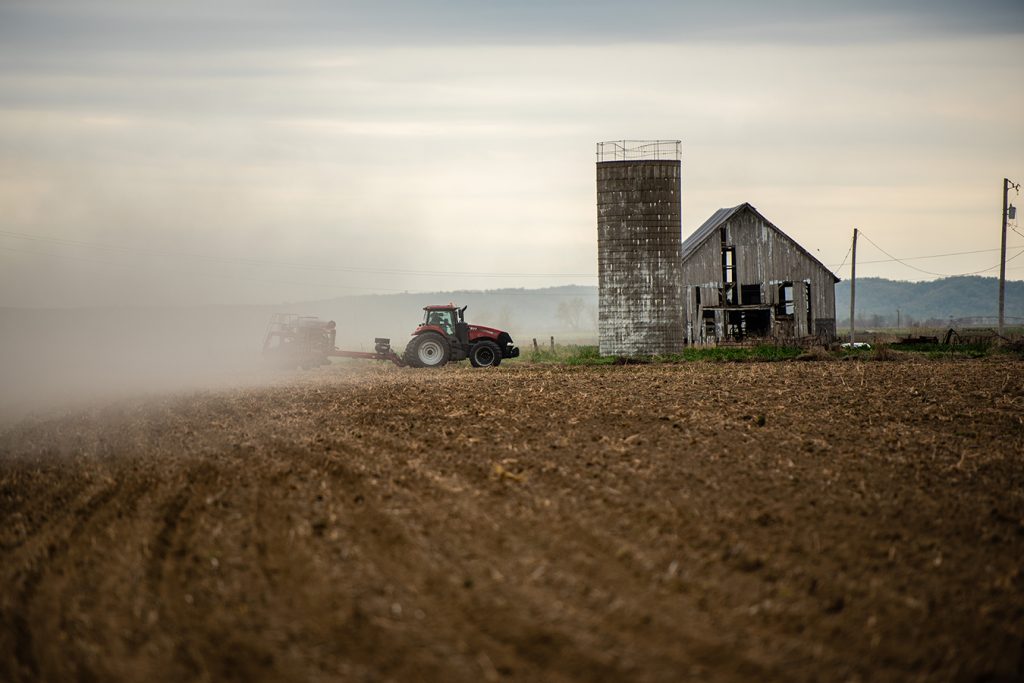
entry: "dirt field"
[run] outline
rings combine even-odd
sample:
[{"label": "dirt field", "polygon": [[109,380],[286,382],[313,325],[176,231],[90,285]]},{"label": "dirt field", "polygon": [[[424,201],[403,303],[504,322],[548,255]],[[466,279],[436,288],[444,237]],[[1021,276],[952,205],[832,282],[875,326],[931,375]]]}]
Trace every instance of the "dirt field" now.
[{"label": "dirt field", "polygon": [[283,386],[128,402],[58,418],[24,422],[0,434],[0,681],[347,680],[710,680],[1020,680],[1024,673],[1024,363],[1005,361],[833,362],[572,368],[523,365],[484,370],[411,371],[367,364],[326,368]]}]

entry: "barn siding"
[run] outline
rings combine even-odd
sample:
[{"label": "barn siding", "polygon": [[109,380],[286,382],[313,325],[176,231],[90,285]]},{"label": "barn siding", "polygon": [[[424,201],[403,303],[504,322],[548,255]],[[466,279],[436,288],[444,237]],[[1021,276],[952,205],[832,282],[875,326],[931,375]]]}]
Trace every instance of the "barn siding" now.
[{"label": "barn siding", "polygon": [[[800,249],[797,244],[765,221],[751,207],[746,207],[727,219],[721,226],[725,228],[728,245],[735,247],[735,278],[738,303],[744,303],[741,298],[743,285],[760,285],[762,303],[772,305],[772,335],[780,337],[801,337],[814,335],[826,328],[835,335],[835,309],[834,276],[830,271]],[[721,230],[716,230],[683,259],[683,275],[685,284],[687,340],[691,343],[707,343],[701,333],[704,328],[703,308],[710,305],[721,305],[719,289],[723,287]],[[792,322],[776,319],[774,307],[780,303],[779,286],[785,282],[793,282],[794,312]],[[724,313],[716,310],[716,337],[721,338],[724,333]],[[808,327],[807,304],[804,283],[810,283],[811,323]],[[700,291],[700,304],[696,303],[698,287]]]}]

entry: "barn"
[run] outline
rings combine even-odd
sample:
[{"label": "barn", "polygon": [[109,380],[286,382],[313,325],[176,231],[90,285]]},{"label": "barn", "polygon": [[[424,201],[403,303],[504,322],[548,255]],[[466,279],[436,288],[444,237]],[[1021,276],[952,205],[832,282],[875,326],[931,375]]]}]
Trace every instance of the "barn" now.
[{"label": "barn", "polygon": [[790,341],[813,337],[831,341],[836,334],[835,283],[840,280],[829,269],[748,203],[720,209],[683,242],[682,249],[686,338],[688,344],[714,344],[760,338]]}]

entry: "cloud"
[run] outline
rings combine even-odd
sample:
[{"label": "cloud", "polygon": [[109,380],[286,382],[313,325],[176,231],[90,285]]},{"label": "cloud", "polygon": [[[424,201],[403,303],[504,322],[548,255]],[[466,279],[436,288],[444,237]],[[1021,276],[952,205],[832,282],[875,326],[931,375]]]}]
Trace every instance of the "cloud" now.
[{"label": "cloud", "polygon": [[1014,0],[981,0],[968,4],[951,0],[824,2],[817,0],[780,0],[769,4],[758,0],[734,0],[728,3],[686,2],[659,0],[624,4],[611,0],[542,1],[452,0],[431,3],[417,0],[301,0],[287,3],[226,1],[217,2],[135,3],[70,0],[58,2],[8,1],[0,9],[0,39],[13,59],[27,47],[58,54],[86,51],[160,52],[175,55],[229,53],[236,50],[315,49],[369,46],[483,45],[506,44],[608,44],[691,41],[695,40],[832,44],[887,41],[943,35],[1024,33],[1024,5]]},{"label": "cloud", "polygon": [[[607,3],[490,3],[466,3],[151,3],[5,3],[0,9],[0,210],[7,230],[173,252],[196,252],[312,264],[422,269],[422,263],[446,263],[446,270],[585,273],[595,270],[593,143],[618,137],[684,139],[684,228],[690,231],[718,207],[750,201],[828,262],[846,252],[851,225],[859,225],[905,256],[932,244],[953,252],[991,235],[990,184],[1019,167],[1024,141],[1016,121],[1024,101],[1016,84],[1022,46],[1018,4],[986,3],[964,12],[950,3],[857,4],[739,3],[725,9],[645,2],[623,17],[622,5]],[[0,304],[119,302],[261,302],[324,296],[332,288],[423,289],[563,284],[564,278],[546,281],[309,273],[166,257],[144,258],[64,244],[27,244],[3,236],[0,274]]]}]

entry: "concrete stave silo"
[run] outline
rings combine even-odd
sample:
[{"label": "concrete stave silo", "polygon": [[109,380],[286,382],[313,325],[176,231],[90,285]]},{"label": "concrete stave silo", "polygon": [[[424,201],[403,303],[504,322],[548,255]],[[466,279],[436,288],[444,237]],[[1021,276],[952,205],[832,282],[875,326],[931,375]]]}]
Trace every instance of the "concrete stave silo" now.
[{"label": "concrete stave silo", "polygon": [[681,236],[681,142],[676,140],[641,141],[626,140],[597,143],[597,192],[599,279],[599,340],[601,355],[655,355],[681,352],[685,342]]}]

